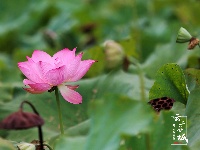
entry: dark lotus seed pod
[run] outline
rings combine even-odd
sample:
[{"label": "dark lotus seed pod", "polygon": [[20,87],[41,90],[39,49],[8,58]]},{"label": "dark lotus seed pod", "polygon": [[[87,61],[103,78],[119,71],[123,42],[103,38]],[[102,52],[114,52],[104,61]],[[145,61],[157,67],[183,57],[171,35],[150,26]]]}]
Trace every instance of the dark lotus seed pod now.
[{"label": "dark lotus seed pod", "polygon": [[155,111],[160,112],[162,110],[169,110],[173,107],[173,103],[176,101],[174,99],[167,97],[160,97],[162,98],[157,98],[149,101],[148,103],[152,106]]},{"label": "dark lotus seed pod", "polygon": [[25,112],[23,112],[20,108],[20,110],[16,112],[11,114],[3,120],[0,124],[0,128],[3,129],[16,129],[14,130],[26,129],[34,127],[40,126],[44,124],[44,120],[38,115],[33,113]]}]

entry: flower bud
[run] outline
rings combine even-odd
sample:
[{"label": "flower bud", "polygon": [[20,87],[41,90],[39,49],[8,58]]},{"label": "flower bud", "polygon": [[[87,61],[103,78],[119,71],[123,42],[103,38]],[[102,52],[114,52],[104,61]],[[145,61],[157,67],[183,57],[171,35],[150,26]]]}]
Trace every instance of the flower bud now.
[{"label": "flower bud", "polygon": [[36,150],[36,146],[34,144],[23,142],[20,143],[16,146],[21,150]]},{"label": "flower bud", "polygon": [[122,47],[121,46],[121,45],[114,41],[110,40],[109,40],[104,43],[105,51],[106,67],[106,69],[113,69],[119,67],[123,64],[123,62],[125,55]]},{"label": "flower bud", "polygon": [[185,28],[181,27],[179,30],[176,41],[178,43],[185,43],[190,41],[192,37],[191,35]]}]

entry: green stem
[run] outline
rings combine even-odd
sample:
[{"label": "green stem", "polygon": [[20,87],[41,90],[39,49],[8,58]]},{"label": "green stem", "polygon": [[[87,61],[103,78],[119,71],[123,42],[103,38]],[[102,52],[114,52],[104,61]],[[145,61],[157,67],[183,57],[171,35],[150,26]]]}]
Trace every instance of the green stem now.
[{"label": "green stem", "polygon": [[[38,132],[40,145],[40,149],[43,150],[44,150],[43,147],[43,137],[42,128],[40,124],[38,127]],[[24,102],[25,103],[29,105],[31,107],[35,114],[38,114],[36,115],[40,116],[33,104],[28,101],[24,101],[20,104],[20,108],[22,111],[23,107]]]},{"label": "green stem", "polygon": [[46,146],[50,149],[48,150],[52,150],[54,149],[49,146],[51,145],[45,144],[43,145]]},{"label": "green stem", "polygon": [[147,133],[145,134],[146,140],[146,147],[147,145],[146,149],[148,150],[151,150],[150,135]]},{"label": "green stem", "polygon": [[58,111],[60,126],[60,131],[63,136],[64,133],[63,124],[61,110],[60,102],[59,98],[58,89],[56,86],[55,91],[56,101],[57,103]]},{"label": "green stem", "polygon": [[[141,98],[142,99],[140,100],[145,102],[146,98],[145,89],[145,84],[143,70],[142,70],[140,65],[136,59],[132,58],[130,58],[130,61],[134,64],[136,65],[138,71],[140,83]],[[147,150],[151,150],[150,136],[147,132],[145,135],[145,139],[146,145]]]},{"label": "green stem", "polygon": [[141,98],[141,101],[145,101],[146,100],[145,87],[145,83],[144,79],[143,70],[142,70],[140,65],[138,61],[135,59],[130,57],[129,60],[130,60],[132,64],[136,65],[138,71],[140,83]]},{"label": "green stem", "polygon": [[141,100],[144,101],[145,101],[146,97],[145,90],[145,85],[143,72],[138,64],[139,75],[140,83],[141,96]]}]

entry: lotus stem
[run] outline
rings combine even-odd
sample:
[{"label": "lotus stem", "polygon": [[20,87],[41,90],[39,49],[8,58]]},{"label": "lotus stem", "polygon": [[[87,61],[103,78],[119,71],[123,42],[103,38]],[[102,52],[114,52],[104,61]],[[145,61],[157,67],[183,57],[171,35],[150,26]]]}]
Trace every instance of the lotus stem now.
[{"label": "lotus stem", "polygon": [[60,129],[61,135],[64,135],[63,123],[62,118],[61,108],[60,103],[58,91],[58,90],[57,86],[55,89],[55,93],[58,110],[58,113],[60,125]]},{"label": "lotus stem", "polygon": [[[43,145],[43,137],[42,128],[39,124],[38,128],[38,132],[40,145],[40,149],[43,150],[44,150]],[[20,106],[21,111],[23,108],[23,104],[25,103],[29,105],[31,107],[35,114],[38,114],[36,115],[40,116],[38,112],[34,106],[33,104],[28,101],[23,101]]]}]

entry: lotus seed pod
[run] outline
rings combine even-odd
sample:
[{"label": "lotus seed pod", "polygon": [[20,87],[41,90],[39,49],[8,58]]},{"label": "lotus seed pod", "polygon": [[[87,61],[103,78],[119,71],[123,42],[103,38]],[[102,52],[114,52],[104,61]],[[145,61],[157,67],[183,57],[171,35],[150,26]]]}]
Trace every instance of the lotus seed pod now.
[{"label": "lotus seed pod", "polygon": [[152,106],[155,111],[160,112],[162,110],[169,110],[173,107],[173,103],[176,101],[174,99],[167,97],[160,97],[162,98],[157,98],[149,101],[148,103]]},{"label": "lotus seed pod", "polygon": [[109,40],[104,43],[105,50],[104,48],[105,52],[106,65],[106,69],[114,69],[121,66],[123,63],[124,58],[125,56],[123,48],[122,49],[121,45],[114,41],[110,40]]},{"label": "lotus seed pod", "polygon": [[2,121],[0,123],[0,129],[16,129],[14,130],[26,129],[34,127],[43,125],[44,124],[44,120],[39,116],[36,114],[27,112],[23,112],[20,108],[20,110],[16,112],[11,114]]},{"label": "lotus seed pod", "polygon": [[185,28],[181,27],[179,30],[176,41],[178,43],[185,43],[190,41],[192,37],[191,35]]}]

